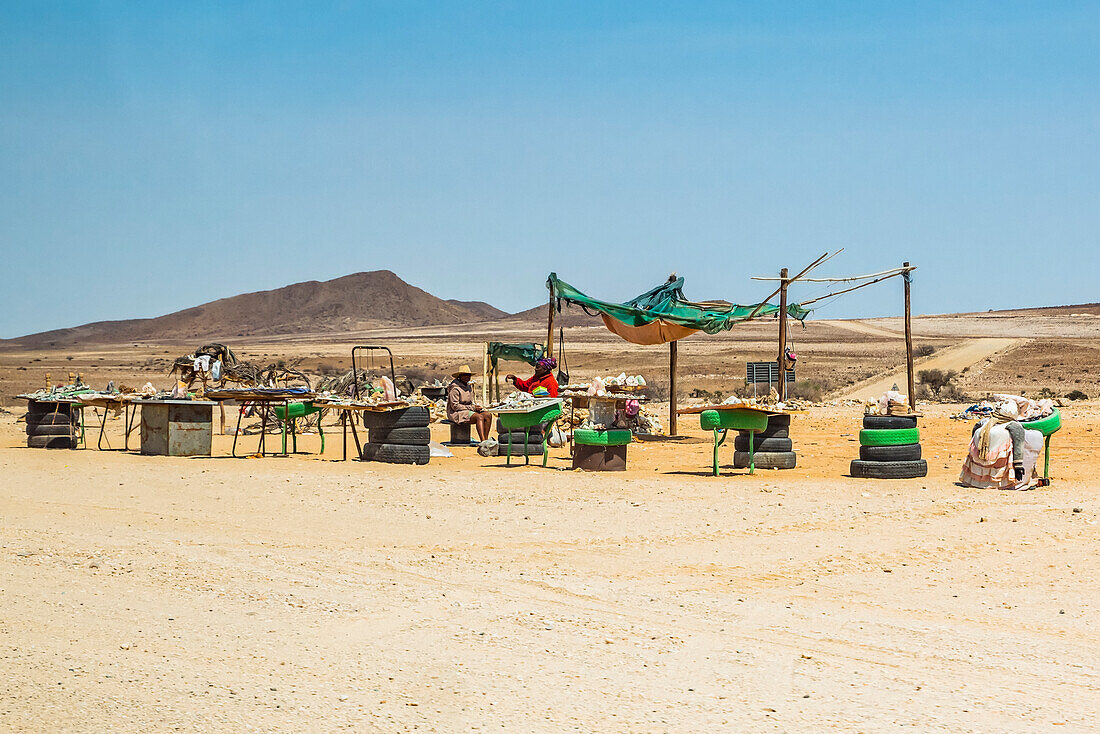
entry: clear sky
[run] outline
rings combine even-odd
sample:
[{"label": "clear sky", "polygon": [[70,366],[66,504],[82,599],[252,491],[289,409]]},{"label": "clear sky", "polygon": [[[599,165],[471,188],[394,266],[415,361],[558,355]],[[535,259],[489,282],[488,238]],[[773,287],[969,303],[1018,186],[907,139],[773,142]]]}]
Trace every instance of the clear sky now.
[{"label": "clear sky", "polygon": [[[940,312],[1100,301],[1100,2],[534,2],[58,3],[29,1],[0,3],[0,337],[99,320],[157,315],[228,295],[384,267],[441,297],[488,301],[510,311],[542,303],[548,271],[597,296],[621,300],[647,289],[674,270],[686,277],[689,298],[754,301],[770,289],[748,277],[799,267],[826,250],[847,247],[820,275],[867,272],[915,262],[914,311]],[[892,281],[834,301],[819,317],[897,314],[901,285]],[[803,286],[795,299],[819,295],[821,287]]]}]

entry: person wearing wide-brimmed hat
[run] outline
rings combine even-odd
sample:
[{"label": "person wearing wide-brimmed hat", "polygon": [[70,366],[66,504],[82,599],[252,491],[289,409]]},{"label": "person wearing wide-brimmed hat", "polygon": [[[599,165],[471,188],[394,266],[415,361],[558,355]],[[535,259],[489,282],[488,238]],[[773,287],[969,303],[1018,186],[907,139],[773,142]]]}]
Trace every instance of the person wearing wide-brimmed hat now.
[{"label": "person wearing wide-brimmed hat", "polygon": [[482,406],[476,403],[473,389],[470,380],[474,373],[468,364],[464,364],[452,374],[453,380],[447,387],[447,417],[454,424],[469,424],[476,427],[480,440],[484,441],[489,438],[492,416],[484,410]]}]

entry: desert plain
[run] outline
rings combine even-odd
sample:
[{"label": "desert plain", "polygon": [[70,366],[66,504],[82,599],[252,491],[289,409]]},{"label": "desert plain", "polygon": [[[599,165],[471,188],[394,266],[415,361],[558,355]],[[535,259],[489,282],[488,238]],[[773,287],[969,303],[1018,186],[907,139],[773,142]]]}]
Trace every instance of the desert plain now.
[{"label": "desert plain", "polygon": [[[570,471],[566,450],[553,450],[548,466],[511,466],[464,449],[420,468],[341,460],[335,428],[322,456],[317,435],[304,436],[290,458],[229,459],[230,436],[215,436],[213,458],[146,457],[130,452],[27,450],[17,393],[77,370],[91,383],[168,384],[167,365],[200,344],[148,342],[0,350],[0,569],[0,730],[21,732],[278,731],[883,732],[901,730],[960,732],[1095,731],[1100,721],[1099,501],[1100,319],[1087,310],[921,317],[914,321],[915,343],[932,347],[917,367],[955,370],[968,399],[992,392],[1084,391],[1091,399],[1062,402],[1064,428],[1052,439],[1052,486],[1024,493],[968,489],[955,484],[972,425],[949,418],[964,404],[927,402],[920,425],[928,477],[901,481],[858,480],[845,475],[858,452],[859,399],[896,380],[904,359],[897,319],[811,323],[795,334],[801,379],[818,382],[825,399],[791,422],[799,467],[788,471],[734,471],[726,448],[720,477],[709,476],[710,439],[689,416],[679,421],[680,441],[633,443],[626,473],[588,474]],[[295,359],[308,370],[346,369],[352,343],[386,343],[398,356],[398,371],[441,377],[462,361],[479,365],[484,339],[541,340],[535,325],[506,323],[238,340],[230,345],[246,359]],[[717,337],[690,337],[680,347],[681,390],[729,391],[743,375],[745,361],[774,357],[774,324],[764,322]],[[660,382],[668,351],[626,345],[598,328],[574,328],[566,335],[571,374],[581,378],[626,370]],[[122,421],[112,420],[107,432],[118,446]]]}]

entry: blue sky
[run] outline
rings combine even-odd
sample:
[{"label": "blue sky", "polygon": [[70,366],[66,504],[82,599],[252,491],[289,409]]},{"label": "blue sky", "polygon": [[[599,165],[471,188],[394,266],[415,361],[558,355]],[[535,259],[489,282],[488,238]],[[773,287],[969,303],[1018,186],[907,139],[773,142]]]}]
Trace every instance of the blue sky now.
[{"label": "blue sky", "polygon": [[[621,300],[647,289],[674,270],[686,277],[688,297],[754,301],[770,289],[748,277],[799,268],[825,250],[847,248],[820,275],[874,271],[910,260],[917,264],[914,310],[940,312],[1096,301],[1100,215],[1100,3],[769,3],[567,2],[53,3],[27,1],[0,4],[0,248],[6,272],[0,292],[0,337],[106,319],[152,316],[239,293],[384,267],[441,297],[480,300],[514,311],[542,302],[549,270],[597,296]],[[893,281],[832,302],[819,317],[896,314],[901,286]],[[804,286],[795,299],[820,295],[821,287]]]}]

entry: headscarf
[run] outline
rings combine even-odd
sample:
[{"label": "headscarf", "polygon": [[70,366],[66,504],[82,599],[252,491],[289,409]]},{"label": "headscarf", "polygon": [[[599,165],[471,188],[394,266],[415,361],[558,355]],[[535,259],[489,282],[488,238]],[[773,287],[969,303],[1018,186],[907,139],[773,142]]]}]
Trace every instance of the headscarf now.
[{"label": "headscarf", "polygon": [[987,459],[990,447],[990,434],[994,426],[1019,420],[1019,410],[1017,404],[1008,400],[998,405],[985,423],[979,430],[977,438],[977,446],[980,459]]},{"label": "headscarf", "polygon": [[557,362],[555,358],[551,357],[545,357],[537,360],[536,365],[540,367],[543,367],[549,370],[552,370],[557,367]]}]

